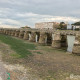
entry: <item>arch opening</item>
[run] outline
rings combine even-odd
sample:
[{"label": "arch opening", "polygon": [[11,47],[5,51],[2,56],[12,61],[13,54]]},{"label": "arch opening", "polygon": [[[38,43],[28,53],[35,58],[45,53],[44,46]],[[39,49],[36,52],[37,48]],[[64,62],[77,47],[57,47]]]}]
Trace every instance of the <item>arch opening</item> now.
[{"label": "arch opening", "polygon": [[46,33],[47,37],[46,36],[46,41],[47,45],[51,45],[52,43],[52,35],[48,33]]},{"label": "arch opening", "polygon": [[63,48],[67,50],[68,45],[67,42],[67,36],[65,35],[61,35],[61,48]]}]

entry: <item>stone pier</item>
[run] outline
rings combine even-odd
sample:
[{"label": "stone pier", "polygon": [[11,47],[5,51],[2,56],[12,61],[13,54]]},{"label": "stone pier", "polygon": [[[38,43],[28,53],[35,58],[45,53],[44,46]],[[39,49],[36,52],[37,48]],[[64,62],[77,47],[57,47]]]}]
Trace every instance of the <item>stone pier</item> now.
[{"label": "stone pier", "polygon": [[15,30],[12,30],[11,32],[11,36],[15,36]]},{"label": "stone pier", "polygon": [[75,40],[72,53],[79,55],[80,55],[80,35],[79,35],[75,37]]},{"label": "stone pier", "polygon": [[28,36],[29,34],[29,39],[28,39],[30,42],[31,38],[31,32],[29,32]]},{"label": "stone pier", "polygon": [[24,38],[22,39],[26,40],[29,40],[29,35],[28,31],[25,31],[24,34]]},{"label": "stone pier", "polygon": [[11,35],[12,31],[13,30],[9,30],[8,36],[9,35]]},{"label": "stone pier", "polygon": [[61,46],[61,35],[56,33],[57,34],[52,34],[52,38],[53,36],[52,41],[52,47],[55,48],[60,48]]},{"label": "stone pier", "polygon": [[19,36],[19,38],[23,38],[24,36],[24,32],[26,31],[20,31]]},{"label": "stone pier", "polygon": [[40,34],[39,32],[36,32],[36,38],[35,36],[36,43],[39,42]]},{"label": "stone pier", "polygon": [[61,35],[61,47],[66,47],[66,49],[68,45],[67,40],[67,35]]},{"label": "stone pier", "polygon": [[4,28],[3,34],[6,34],[6,30]]},{"label": "stone pier", "polygon": [[8,30],[6,30],[5,34],[7,35],[8,34]]},{"label": "stone pier", "polygon": [[36,33],[35,32],[31,32],[31,36],[30,41],[35,42],[36,42],[36,38],[35,40],[36,36]]},{"label": "stone pier", "polygon": [[9,30],[7,30],[7,36],[9,34]]},{"label": "stone pier", "polygon": [[1,28],[0,33],[3,33],[4,30],[2,29]]},{"label": "stone pier", "polygon": [[67,35],[67,40],[68,44],[67,51],[72,53],[74,45],[75,40],[75,36],[73,35]]},{"label": "stone pier", "polygon": [[42,44],[47,44],[47,34],[45,32],[41,32],[40,35],[39,43]]},{"label": "stone pier", "polygon": [[5,29],[1,28],[0,31],[1,34],[4,34],[18,37],[22,38],[26,40],[30,40],[29,41],[38,43],[48,45],[53,47],[54,48],[63,48],[61,47],[67,48],[67,51],[72,53],[80,55],[80,31],[75,31],[63,30],[59,30],[45,29],[27,29],[29,28],[25,29],[21,28],[22,29],[18,28],[20,29],[11,29],[13,28],[9,29]]},{"label": "stone pier", "polygon": [[15,33],[15,37],[18,37],[20,32],[20,30],[16,30]]}]

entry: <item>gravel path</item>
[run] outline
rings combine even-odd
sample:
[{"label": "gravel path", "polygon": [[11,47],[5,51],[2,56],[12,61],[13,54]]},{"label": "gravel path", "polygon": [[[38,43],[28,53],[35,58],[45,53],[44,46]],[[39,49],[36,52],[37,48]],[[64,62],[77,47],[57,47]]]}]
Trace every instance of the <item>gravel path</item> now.
[{"label": "gravel path", "polygon": [[[18,63],[15,63],[15,64],[10,64],[10,63],[8,63],[8,59],[10,61],[10,60],[15,60],[13,58],[12,59],[10,55],[11,53],[15,53],[13,50],[10,49],[10,47],[7,45],[3,43],[0,43],[0,80],[9,80],[9,79],[7,79],[9,77],[9,75],[7,75],[8,72],[10,74],[10,80],[42,80],[42,79],[40,79],[40,77],[37,76],[37,75],[32,74],[32,72],[31,72],[31,68],[28,67],[26,66],[26,69],[25,66]],[[6,54],[2,56],[2,54]],[[5,58],[7,58],[6,61]],[[10,62],[13,63],[13,61]],[[1,59],[2,57],[3,59]],[[3,57],[3,56],[5,56]],[[7,53],[7,54],[6,53]],[[3,61],[2,60],[3,60]]]},{"label": "gravel path", "polygon": [[1,51],[0,54],[0,80],[7,80],[8,77],[7,72],[3,65],[3,63],[1,57]]}]

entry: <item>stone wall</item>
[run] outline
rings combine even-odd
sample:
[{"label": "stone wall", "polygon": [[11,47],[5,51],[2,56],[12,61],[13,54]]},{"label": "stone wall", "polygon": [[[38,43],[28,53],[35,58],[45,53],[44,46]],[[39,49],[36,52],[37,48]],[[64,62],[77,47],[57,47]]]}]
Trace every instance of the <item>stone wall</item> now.
[{"label": "stone wall", "polygon": [[39,43],[43,44],[47,44],[46,43],[47,34],[43,32],[41,32],[40,35]]},{"label": "stone wall", "polygon": [[73,50],[72,52],[75,54],[80,55],[80,36],[76,36],[75,39]]},{"label": "stone wall", "polygon": [[59,34],[53,34],[52,47],[55,48],[60,48],[61,46],[61,35]]},{"label": "stone wall", "polygon": [[[67,47],[66,43],[66,39],[67,37],[65,36],[70,35],[73,36],[74,34],[74,38],[76,35],[75,42],[76,43],[71,43],[74,45],[73,50],[71,49],[73,53],[75,53],[79,55],[80,55],[80,31],[71,31],[67,30],[69,31],[65,30],[66,31],[62,30],[51,30],[50,32],[48,28],[45,32],[45,29],[40,30],[42,29],[35,29],[37,30],[33,29],[24,29],[26,30],[22,29],[16,29],[18,30],[14,29],[0,29],[0,33],[3,34],[14,36],[16,35],[16,37],[20,37],[20,38],[28,40],[33,42],[37,42],[41,44],[46,44],[47,46],[48,43],[52,45],[53,48],[58,48]],[[69,40],[71,41],[70,37]],[[62,36],[63,34],[64,36]]]},{"label": "stone wall", "polygon": [[35,25],[35,28],[40,28],[41,29],[45,28],[49,28],[53,29],[59,27],[59,23],[53,22],[44,22],[40,23],[36,23]]}]

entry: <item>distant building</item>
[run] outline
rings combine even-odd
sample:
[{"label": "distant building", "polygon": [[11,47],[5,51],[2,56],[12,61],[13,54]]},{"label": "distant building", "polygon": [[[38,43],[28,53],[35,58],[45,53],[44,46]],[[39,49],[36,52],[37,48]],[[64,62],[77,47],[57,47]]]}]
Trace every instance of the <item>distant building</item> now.
[{"label": "distant building", "polygon": [[75,30],[80,30],[80,21],[78,22],[76,22],[72,24],[72,29]]},{"label": "distant building", "polygon": [[24,26],[26,27],[22,27],[20,28],[25,28],[26,29],[31,27],[27,26]]},{"label": "distant building", "polygon": [[71,24],[67,24],[67,29],[72,29],[72,25]]},{"label": "distant building", "polygon": [[72,25],[72,30],[80,30],[80,25]]},{"label": "distant building", "polygon": [[45,28],[49,28],[54,29],[59,28],[59,24],[61,23],[55,22],[44,22],[40,23],[36,23],[35,25],[35,28],[40,29],[38,28],[42,29]]}]

